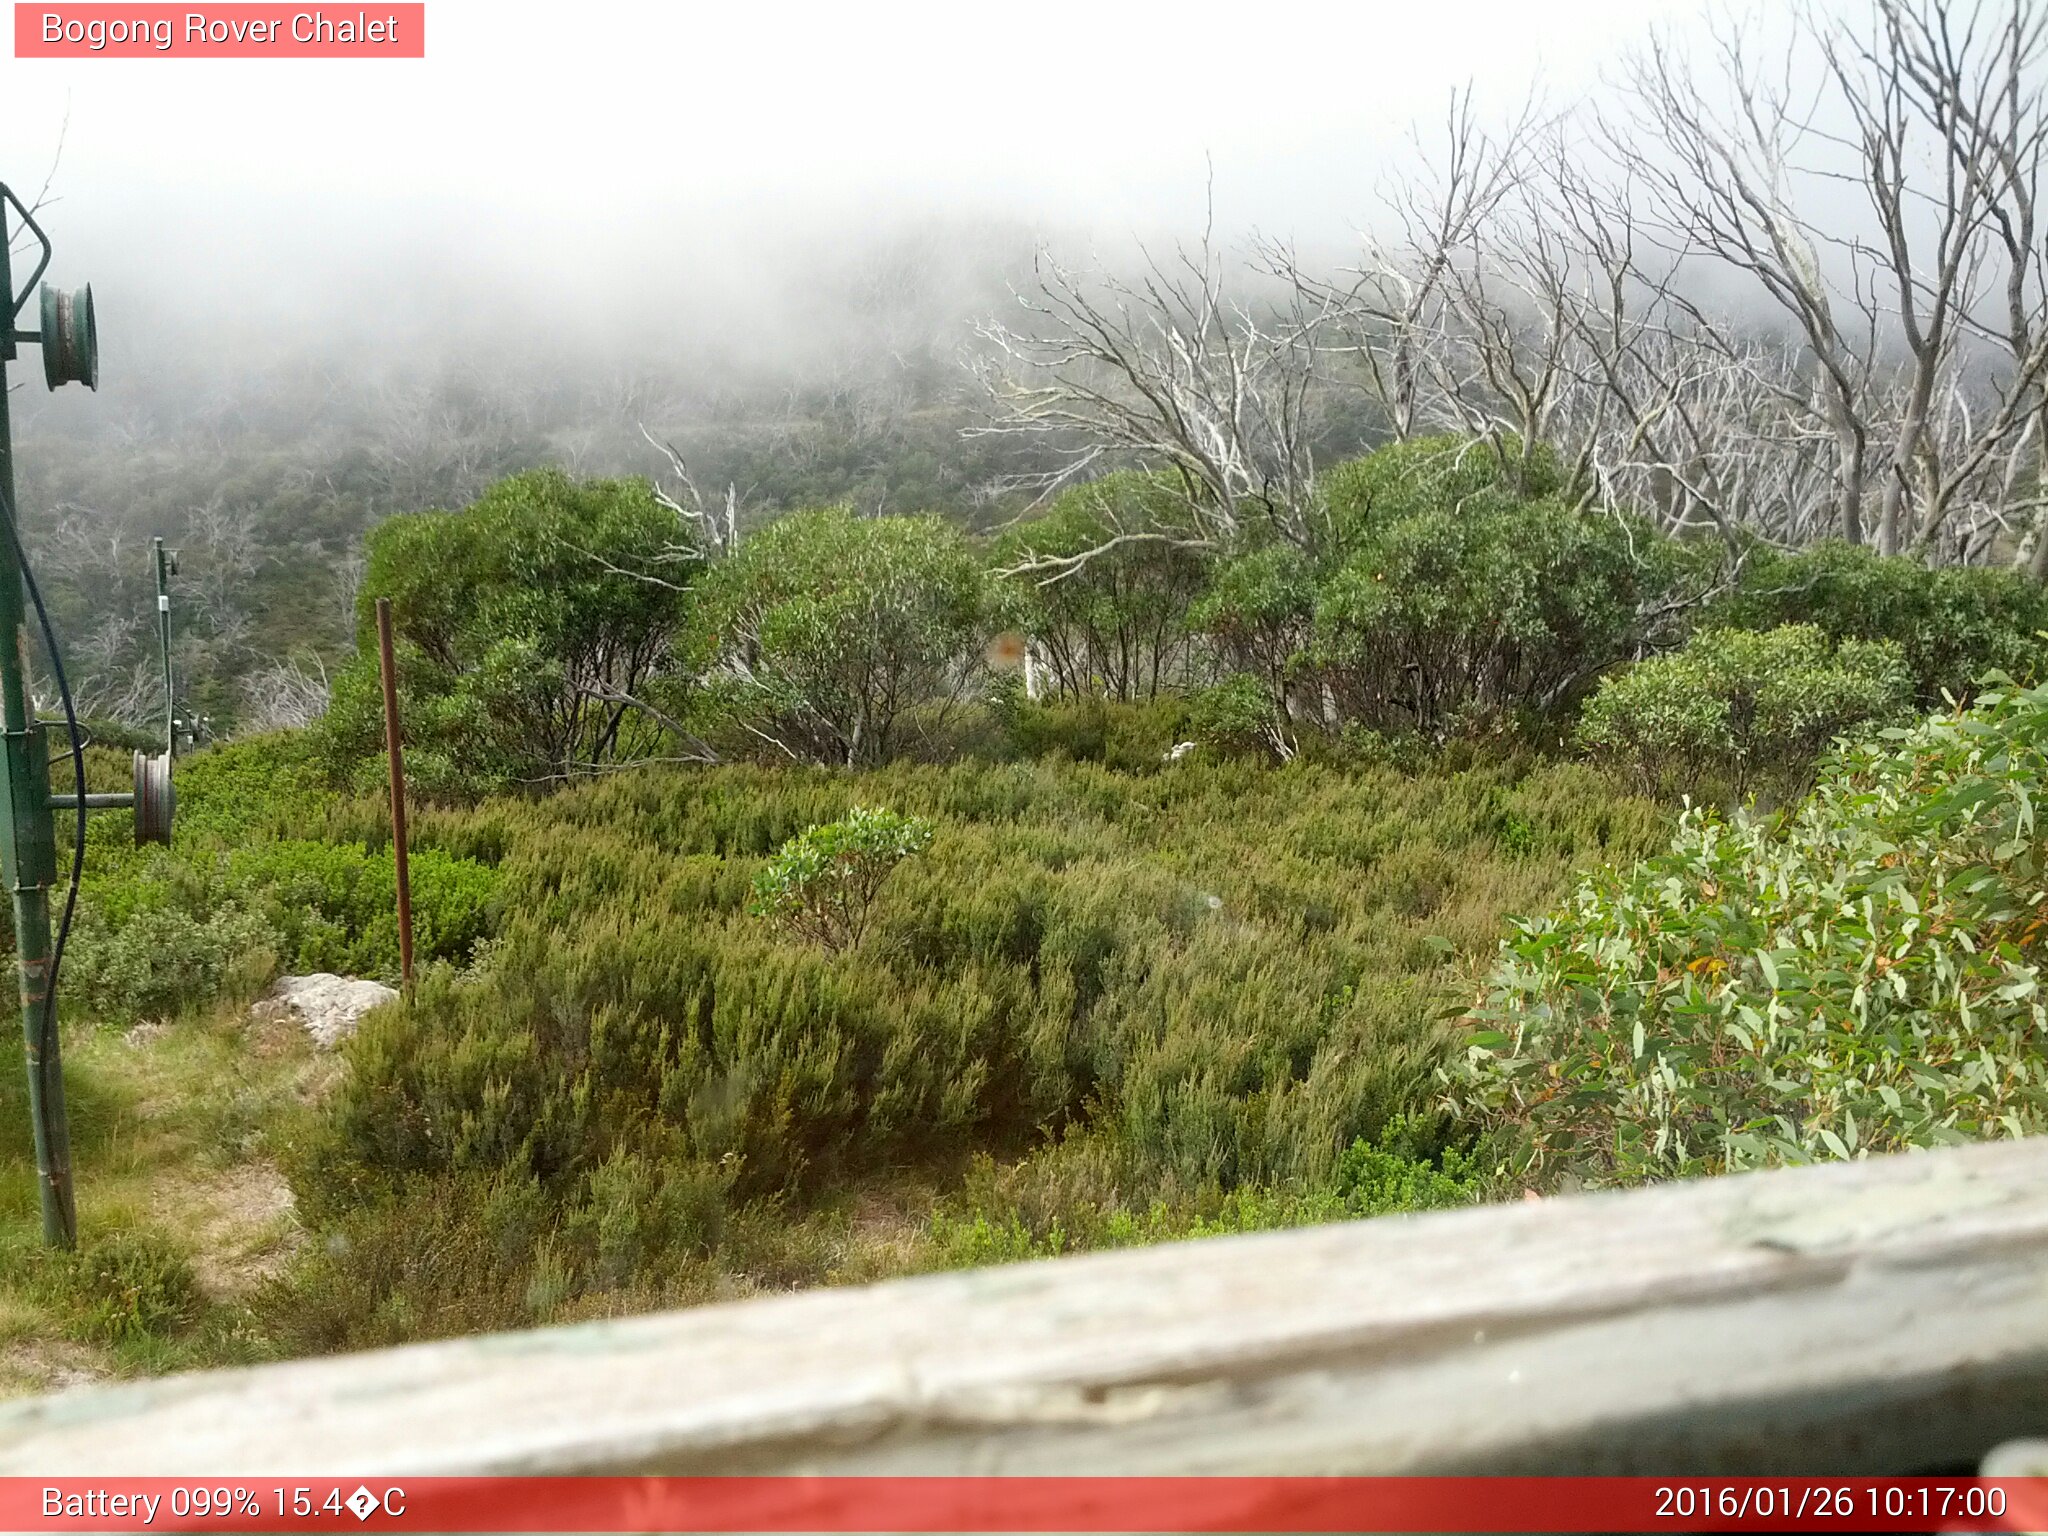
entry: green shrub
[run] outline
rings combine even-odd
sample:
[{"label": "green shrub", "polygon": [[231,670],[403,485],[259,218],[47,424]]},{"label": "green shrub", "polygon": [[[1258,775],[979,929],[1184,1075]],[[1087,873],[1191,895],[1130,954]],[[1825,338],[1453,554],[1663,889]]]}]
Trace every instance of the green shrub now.
[{"label": "green shrub", "polygon": [[[371,975],[395,973],[398,953],[395,868],[389,848],[371,852],[360,845],[291,839],[257,844],[229,855],[226,865],[228,886],[261,909],[278,936],[279,956],[297,970]],[[431,848],[416,848],[409,857],[415,951],[421,959],[461,962],[489,931],[496,878],[490,868]]]},{"label": "green shrub", "polygon": [[[208,748],[178,762],[179,804],[173,846],[137,849],[131,845],[125,816],[96,817],[89,825],[86,877],[61,982],[64,999],[109,1018],[168,1017],[259,992],[277,967],[394,976],[398,965],[394,878],[385,807],[345,803],[327,786],[313,744],[302,736],[260,738]],[[416,948],[422,958],[463,962],[496,924],[494,871],[475,859],[432,847],[432,817],[423,820],[411,858]],[[487,850],[488,839],[472,831],[468,838]]]},{"label": "green shrub", "polygon": [[1667,542],[1631,519],[1582,513],[1559,502],[1513,500],[1488,491],[1453,509],[1427,511],[1379,525],[1357,541],[1345,562],[1324,581],[1316,601],[1313,667],[1345,719],[1381,729],[1414,730],[1437,740],[1453,732],[1493,729],[1523,712],[1542,714],[1568,707],[1599,671],[1633,653],[1645,637],[1644,618],[1674,579],[1675,559]]},{"label": "green shrub", "polygon": [[855,807],[844,819],[811,827],[786,843],[755,875],[752,913],[777,920],[794,933],[836,952],[857,944],[868,926],[871,910],[881,887],[903,860],[928,848],[935,830],[930,821],[881,809]]},{"label": "green shrub", "polygon": [[917,705],[948,702],[957,694],[991,622],[991,604],[985,569],[958,529],[934,516],[861,518],[845,507],[791,513],[754,534],[705,576],[690,627],[690,660],[705,676],[701,718],[734,749],[817,763],[857,765],[886,760],[896,750],[905,713]]},{"label": "green shrub", "polygon": [[654,750],[667,734],[658,718],[626,702],[647,692],[665,671],[699,561],[677,542],[677,523],[644,480],[578,481],[548,468],[504,479],[461,512],[426,511],[387,519],[372,531],[357,612],[356,655],[336,677],[331,705],[317,732],[335,779],[373,789],[383,774],[382,696],[374,621],[375,600],[391,598],[409,775],[416,794],[465,798],[517,782],[546,781]]},{"label": "green shrub", "polygon": [[1005,750],[981,756],[1091,762],[1132,774],[1157,772],[1171,748],[1186,736],[1189,712],[1186,699],[1169,696],[1148,703],[1122,704],[1097,698],[1036,702],[1014,699],[1002,711]]},{"label": "green shrub", "polygon": [[269,977],[251,973],[251,967],[267,972],[280,946],[280,936],[262,914],[230,900],[198,912],[170,906],[147,907],[114,928],[92,916],[83,917],[67,945],[63,981],[66,992],[96,1013],[119,1019],[172,1017],[220,998],[233,979],[246,978],[252,991]]},{"label": "green shrub", "polygon": [[2004,569],[1946,566],[1933,569],[1910,557],[1884,557],[1864,547],[1829,540],[1797,554],[1760,548],[1749,553],[1738,588],[1707,611],[1707,625],[1763,629],[1790,623],[1815,624],[1832,639],[1891,640],[1901,645],[1917,697],[1923,707],[1940,707],[1945,695],[1967,702],[1982,677],[1996,669],[2028,682],[2039,672],[2048,624],[2048,590],[2020,573]]},{"label": "green shrub", "polygon": [[1276,721],[1273,704],[1265,688],[1255,678],[1240,674],[1194,694],[1189,701],[1189,727],[1195,742],[1225,754],[1247,755],[1272,759],[1286,739]]},{"label": "green shrub", "polygon": [[1790,625],[1766,632],[1720,630],[1698,633],[1677,653],[1642,661],[1605,679],[1582,713],[1577,740],[1596,757],[1633,775],[1647,793],[1717,790],[1739,800],[1756,789],[1789,794],[1809,781],[1818,756],[1833,739],[1853,729],[1900,718],[1909,706],[1913,687],[1899,647],[1891,642],[1843,641],[1835,645],[1814,625]]},{"label": "green shrub", "polygon": [[991,564],[1001,571],[1061,557],[1090,556],[1077,566],[1027,569],[1005,580],[1011,606],[1005,618],[1028,633],[1043,658],[1053,692],[1069,698],[1100,697],[1126,702],[1157,697],[1162,688],[1185,680],[1190,660],[1189,607],[1204,587],[1209,561],[1207,552],[1193,548],[1186,501],[1166,476],[1125,471],[1065,490],[1042,514],[1013,526],[995,543]]},{"label": "green shrub", "polygon": [[1464,512],[1477,505],[1554,498],[1565,490],[1553,453],[1539,444],[1526,454],[1519,439],[1508,438],[1495,442],[1442,434],[1389,444],[1361,457],[1332,466],[1320,475],[1319,490],[1325,504],[1334,546],[1340,557],[1380,531],[1412,518]]},{"label": "green shrub", "polygon": [[1666,855],[1587,879],[1561,911],[1517,927],[1486,990],[1464,1068],[1453,1076],[1453,1104],[1497,1124],[1512,1168],[1541,1179],[1616,1183],[2039,1132],[2048,1126],[2042,945],[2048,914],[2035,809],[2048,785],[2048,689],[2003,689],[1981,696],[1975,708],[1845,748],[1804,804],[1782,818],[1727,820],[1691,809]]},{"label": "green shrub", "polygon": [[27,1291],[53,1310],[66,1334],[83,1342],[111,1346],[170,1338],[198,1323],[206,1309],[206,1300],[186,1257],[158,1235],[144,1231],[119,1231],[109,1236],[89,1237],[82,1248],[69,1252],[43,1250],[8,1255],[8,1267],[24,1275]]},{"label": "green shrub", "polygon": [[1234,672],[1256,678],[1266,691],[1276,725],[1284,729],[1290,696],[1313,681],[1307,674],[1307,651],[1312,635],[1317,576],[1309,556],[1290,544],[1277,544],[1240,553],[1216,569],[1206,593],[1190,609],[1188,625],[1208,637],[1222,662]]}]

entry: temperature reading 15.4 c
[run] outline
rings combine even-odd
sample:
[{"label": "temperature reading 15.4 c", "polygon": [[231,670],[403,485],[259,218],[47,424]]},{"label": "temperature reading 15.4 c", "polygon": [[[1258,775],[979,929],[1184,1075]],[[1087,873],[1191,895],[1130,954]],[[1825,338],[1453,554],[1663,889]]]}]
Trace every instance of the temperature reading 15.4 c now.
[{"label": "temperature reading 15.4 c", "polygon": [[351,1491],[343,1485],[307,1486],[275,1488],[277,1514],[284,1517],[309,1518],[315,1515],[350,1514],[362,1522],[379,1513],[395,1517],[406,1514],[406,1496],[403,1487],[387,1486],[377,1490],[361,1484]]}]

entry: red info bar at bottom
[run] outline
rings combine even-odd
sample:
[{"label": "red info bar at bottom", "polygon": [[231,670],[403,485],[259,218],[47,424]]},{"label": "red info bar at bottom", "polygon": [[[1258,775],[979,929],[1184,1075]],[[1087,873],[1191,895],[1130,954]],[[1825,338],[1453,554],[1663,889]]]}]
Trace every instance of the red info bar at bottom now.
[{"label": "red info bar at bottom", "polygon": [[125,1531],[758,1532],[1190,1532],[2003,1531],[2048,1530],[2048,1478],[1772,1478],[806,1477],[265,1478],[0,1479],[0,1529]]},{"label": "red info bar at bottom", "polygon": [[357,6],[224,3],[184,6],[160,4],[37,4],[17,2],[14,7],[14,51],[17,58],[337,57],[424,58],[425,3],[371,3]]}]

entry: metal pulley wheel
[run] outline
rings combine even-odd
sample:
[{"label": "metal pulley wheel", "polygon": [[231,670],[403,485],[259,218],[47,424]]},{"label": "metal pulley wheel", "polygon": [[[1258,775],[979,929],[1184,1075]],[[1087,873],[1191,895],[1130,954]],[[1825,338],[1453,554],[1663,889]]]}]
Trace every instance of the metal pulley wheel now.
[{"label": "metal pulley wheel", "polygon": [[65,383],[79,382],[96,391],[98,372],[96,324],[90,284],[78,290],[60,290],[46,283],[41,287],[41,342],[47,387],[54,391]]},{"label": "metal pulley wheel", "polygon": [[134,839],[138,846],[152,843],[169,844],[175,804],[170,753],[147,754],[138,750],[133,755],[134,797]]}]

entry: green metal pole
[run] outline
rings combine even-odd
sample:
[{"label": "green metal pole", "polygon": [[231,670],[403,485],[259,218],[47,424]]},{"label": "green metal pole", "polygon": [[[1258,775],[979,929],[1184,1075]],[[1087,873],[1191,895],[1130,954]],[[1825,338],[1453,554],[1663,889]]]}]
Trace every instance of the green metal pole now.
[{"label": "green metal pole", "polygon": [[171,623],[167,557],[162,537],[155,537],[153,541],[159,635],[165,688],[167,754],[174,757],[177,744],[177,729],[171,653]]},{"label": "green metal pole", "polygon": [[[44,1240],[65,1250],[76,1246],[76,1221],[59,1038],[50,987],[51,932],[48,889],[54,878],[54,821],[49,802],[47,745],[33,715],[26,674],[27,616],[15,538],[0,538],[0,730],[4,730],[5,751],[0,763],[9,813],[0,819],[0,865],[12,897],[29,1094]],[[15,309],[5,212],[0,208],[0,292],[6,295],[5,337],[0,349],[0,516],[15,521],[16,504],[5,364],[15,356]]]}]

